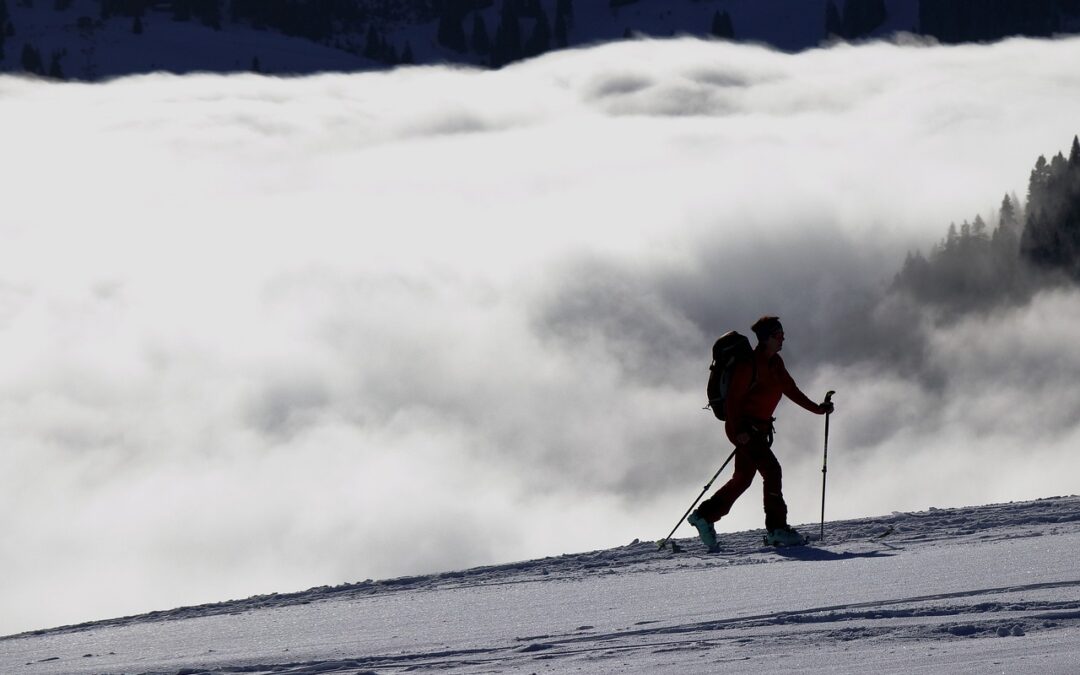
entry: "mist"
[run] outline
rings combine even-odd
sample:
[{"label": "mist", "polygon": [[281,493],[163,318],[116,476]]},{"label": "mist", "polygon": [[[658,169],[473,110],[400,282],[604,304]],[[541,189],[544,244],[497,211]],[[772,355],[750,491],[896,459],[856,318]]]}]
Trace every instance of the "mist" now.
[{"label": "mist", "polygon": [[[782,54],[756,46],[676,39],[634,41],[556,53],[494,72],[438,67],[287,79],[248,75],[142,76],[90,86],[0,77],[0,482],[2,633],[197,603],[602,548],[664,536],[730,451],[721,427],[703,407],[711,342],[767,313],[781,316],[788,337],[783,356],[802,389],[815,398],[837,390],[830,440],[828,518],[1052,496],[1076,491],[1080,356],[1071,346],[1080,325],[1080,295],[1070,286],[1050,286],[1019,303],[938,322],[929,308],[889,290],[907,252],[939,241],[949,222],[992,212],[1005,192],[1022,193],[1034,158],[1065,149],[1080,118],[1080,40],[1013,40],[989,46],[944,47],[900,41]],[[786,402],[778,410],[777,441],[793,524],[817,521],[823,421]],[[762,526],[759,481],[717,526],[723,532]]]}]

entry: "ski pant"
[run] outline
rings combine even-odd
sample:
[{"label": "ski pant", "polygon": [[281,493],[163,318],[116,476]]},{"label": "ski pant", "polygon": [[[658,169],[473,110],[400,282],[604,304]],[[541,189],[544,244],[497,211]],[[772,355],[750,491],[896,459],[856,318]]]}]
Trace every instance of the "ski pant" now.
[{"label": "ski pant", "polygon": [[787,525],[787,507],[782,495],[782,469],[771,448],[771,432],[768,436],[752,434],[750,443],[735,448],[735,464],[733,476],[717,492],[698,507],[698,514],[712,523],[728,514],[733,504],[752,483],[755,473],[760,473],[763,480],[765,526],[767,530],[777,529]]}]

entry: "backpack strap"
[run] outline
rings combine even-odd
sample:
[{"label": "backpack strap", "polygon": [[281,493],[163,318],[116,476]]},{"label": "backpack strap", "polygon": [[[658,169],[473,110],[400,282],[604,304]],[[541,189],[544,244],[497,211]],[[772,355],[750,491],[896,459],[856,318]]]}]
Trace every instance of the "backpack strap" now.
[{"label": "backpack strap", "polygon": [[[748,388],[748,391],[753,388],[757,381],[757,371],[756,360],[752,354],[750,361],[752,369],[752,373],[751,382]],[[715,399],[708,399],[706,406],[703,407],[702,410],[711,410],[714,402],[725,400],[721,398]],[[714,360],[709,367],[710,372],[714,371],[717,364]]]}]

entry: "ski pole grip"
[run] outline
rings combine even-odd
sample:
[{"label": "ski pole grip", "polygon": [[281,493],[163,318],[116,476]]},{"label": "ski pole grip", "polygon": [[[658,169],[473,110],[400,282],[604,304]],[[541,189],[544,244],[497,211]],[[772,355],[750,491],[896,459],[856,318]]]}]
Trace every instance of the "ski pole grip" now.
[{"label": "ski pole grip", "polygon": [[831,402],[832,397],[836,392],[832,390],[830,390],[826,393],[824,401],[827,403]]}]

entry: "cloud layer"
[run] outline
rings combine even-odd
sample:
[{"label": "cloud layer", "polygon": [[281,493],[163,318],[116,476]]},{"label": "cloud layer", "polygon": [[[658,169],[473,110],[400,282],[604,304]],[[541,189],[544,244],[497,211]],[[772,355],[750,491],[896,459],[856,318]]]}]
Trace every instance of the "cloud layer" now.
[{"label": "cloud layer", "polygon": [[[807,393],[839,390],[830,449],[830,517],[1071,493],[1080,398],[1072,393],[1080,362],[1070,350],[1079,298],[1070,290],[1045,291],[1025,306],[939,325],[885,290],[908,250],[938,241],[948,222],[990,212],[1006,191],[1023,192],[1033,157],[1064,148],[1080,118],[1080,41],[1015,41],[975,47],[874,44],[786,55],[755,47],[672,39],[634,42],[559,53],[492,73],[438,67],[296,79],[147,76],[90,86],[0,78],[0,186],[0,438],[0,510],[5,632],[224,598],[547,555],[663,536],[729,451],[718,426],[701,408],[711,340],[770,311],[785,319],[788,364]],[[777,442],[794,521],[813,521],[819,509],[821,420],[784,403]],[[756,484],[720,527],[729,531],[761,525]]]}]

